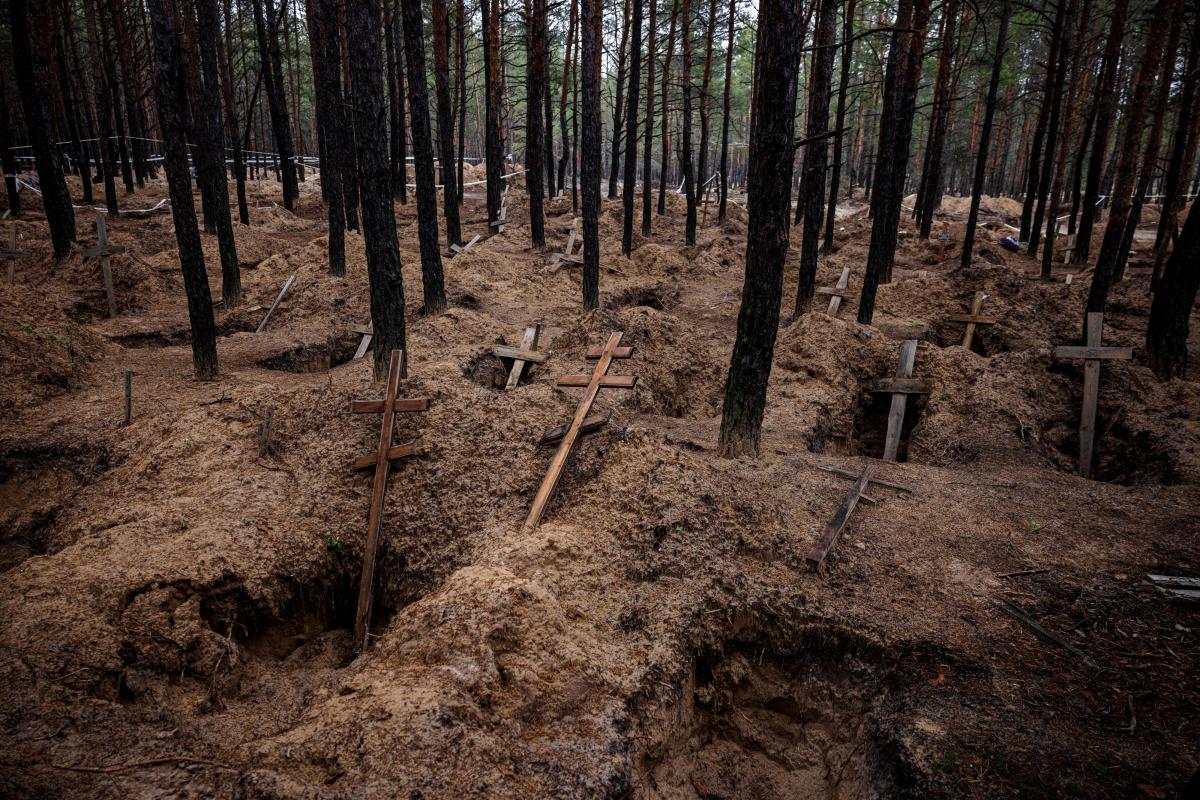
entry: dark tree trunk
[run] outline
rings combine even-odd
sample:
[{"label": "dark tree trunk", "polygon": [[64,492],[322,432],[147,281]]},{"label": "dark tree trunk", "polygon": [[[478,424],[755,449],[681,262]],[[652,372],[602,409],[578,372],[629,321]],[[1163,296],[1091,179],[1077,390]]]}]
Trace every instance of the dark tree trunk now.
[{"label": "dark tree trunk", "polygon": [[26,127],[31,143],[45,211],[49,225],[55,260],[61,260],[69,254],[75,237],[75,214],[65,181],[51,121],[46,103],[51,97],[47,80],[48,66],[39,47],[32,39],[33,31],[46,29],[40,16],[31,19],[26,0],[9,0],[12,54]]},{"label": "dark tree trunk", "polygon": [[829,200],[827,206],[823,248],[826,253],[832,252],[833,246],[837,198],[839,193],[844,149],[843,144],[843,130],[845,126],[848,89],[852,64],[854,16],[856,0],[848,0],[844,10],[841,57],[841,67],[834,136],[833,162],[830,180]]},{"label": "dark tree trunk", "polygon": [[1122,41],[1124,34],[1129,0],[1114,0],[1109,31],[1106,41],[1103,68],[1097,92],[1096,107],[1096,118],[1079,223],[1074,260],[1085,265],[1089,257],[1092,233],[1097,214],[1097,205],[1110,133],[1117,108],[1117,97],[1116,88]]},{"label": "dark tree trunk", "polygon": [[[498,0],[480,0],[483,33],[485,42],[484,50],[486,99],[485,106],[485,145],[487,209],[489,223],[497,221],[502,202],[503,147],[500,128],[502,99],[500,70],[502,56],[501,52],[499,26],[500,7]],[[495,232],[496,228],[490,228],[489,233]]]},{"label": "dark tree trunk", "polygon": [[571,146],[569,130],[567,123],[567,99],[569,86],[573,52],[577,30],[578,7],[577,0],[567,0],[570,4],[568,29],[560,97],[559,114],[562,144],[562,151],[558,165],[558,174],[557,187],[559,193],[564,193],[566,169],[571,159]]},{"label": "dark tree trunk", "polygon": [[615,94],[613,106],[610,170],[608,188],[608,199],[617,198],[617,184],[620,171],[623,114],[625,107],[624,99],[626,76],[626,57],[629,33],[630,15],[630,0],[624,0],[622,32],[618,53],[618,59]]},{"label": "dark tree trunk", "polygon": [[[55,38],[55,51],[63,102],[71,132],[75,166],[81,180],[83,202],[90,205],[94,202],[89,160],[83,141],[91,136],[90,129],[84,129],[82,135],[79,109],[80,105],[87,105],[82,99],[86,94],[86,84],[76,97],[75,82],[68,66],[67,55],[74,52],[72,34],[73,26],[70,7],[65,5],[57,10],[56,17],[61,14],[61,31],[56,25]],[[7,113],[6,107],[3,113]]]},{"label": "dark tree trunk", "polygon": [[380,26],[373,3],[351,2],[346,5],[345,18],[354,102],[355,138],[362,207],[362,224],[370,289],[373,338],[374,375],[378,381],[386,376],[391,350],[406,349],[404,292],[392,197],[387,128],[387,115],[384,97]]},{"label": "dark tree trunk", "polygon": [[993,121],[997,102],[998,89],[1007,47],[1007,37],[1010,7],[1010,0],[1001,0],[999,11],[998,33],[993,58],[991,75],[977,151],[969,215],[964,236],[960,265],[964,269],[971,265],[973,256],[973,242],[978,221],[979,211],[988,158]]},{"label": "dark tree trunk", "polygon": [[[735,41],[735,29],[737,0],[730,0],[728,19],[728,26],[723,95],[721,146],[719,165],[719,199],[718,222],[724,222],[727,212],[729,172],[729,140],[731,116],[732,59]],[[843,103],[838,109],[845,108]],[[855,0],[850,0],[852,5]]]},{"label": "dark tree trunk", "polygon": [[626,125],[625,140],[627,144],[625,154],[623,188],[622,194],[623,204],[623,220],[622,253],[628,256],[632,250],[633,223],[636,192],[637,150],[637,119],[639,108],[641,48],[641,32],[642,0],[632,0],[633,4],[632,13],[629,64],[629,93],[626,114]]},{"label": "dark tree trunk", "polygon": [[226,24],[225,47],[221,53],[222,69],[222,84],[225,119],[233,155],[233,164],[240,223],[249,226],[249,217],[245,186],[246,174],[243,150],[239,136],[236,108],[233,91],[234,84],[232,64],[232,34],[233,28],[231,0],[225,0],[225,20]]},{"label": "dark tree trunk", "polygon": [[799,34],[801,3],[796,0],[761,0],[758,21],[757,50],[752,102],[754,112],[751,125],[747,183],[748,211],[745,277],[736,335],[725,391],[718,449],[723,457],[757,456],[782,298],[782,282],[790,235],[790,199],[798,67],[803,43]]},{"label": "dark tree trunk", "polygon": [[1073,0],[1060,0],[1056,14],[1054,59],[1048,68],[1047,81],[1048,85],[1049,117],[1047,125],[1040,174],[1036,185],[1035,210],[1029,230],[1028,251],[1029,255],[1036,255],[1040,246],[1042,222],[1055,163],[1055,153],[1058,143],[1065,77],[1070,58],[1068,20],[1074,21],[1077,6]]},{"label": "dark tree trunk", "polygon": [[692,17],[691,0],[683,0],[681,34],[682,63],[681,68],[682,102],[680,162],[686,201],[685,242],[686,246],[694,246],[696,242],[697,212],[696,193],[697,195],[692,142],[691,27]]},{"label": "dark tree trunk", "polygon": [[465,141],[466,121],[466,70],[465,29],[466,21],[464,0],[456,0],[456,79],[458,90],[458,142],[457,165],[457,183],[460,189],[459,198],[459,204],[463,205],[463,196],[465,192],[464,179]]},{"label": "dark tree trunk", "polygon": [[549,78],[552,61],[549,48],[549,36],[547,32],[546,37],[546,56],[544,69],[543,92],[544,114],[545,125],[543,138],[545,153],[544,166],[546,174],[545,193],[547,197],[556,197],[556,162],[554,156],[554,133],[553,114],[550,83]]},{"label": "dark tree trunk", "polygon": [[[130,139],[128,148],[131,152],[122,151],[123,169],[127,191],[133,191],[129,171],[131,155],[133,175],[139,187],[144,186],[148,171],[146,156],[146,143],[143,139],[146,126],[142,108],[137,98],[133,81],[134,70],[130,54],[134,47],[126,27],[120,0],[109,0],[109,9],[113,24],[114,42],[122,75],[121,85],[125,113]],[[114,104],[118,100],[114,93]]]},{"label": "dark tree trunk", "polygon": [[390,160],[393,196],[402,204],[407,204],[407,150],[405,112],[404,107],[405,89],[403,57],[401,53],[403,36],[401,29],[401,12],[398,1],[391,4],[384,31],[387,66],[387,89],[389,105],[389,126]]},{"label": "dark tree trunk", "polygon": [[101,39],[97,31],[98,25],[102,25],[103,21],[96,13],[91,0],[84,0],[84,15],[88,31],[90,57],[93,63],[93,72],[97,106],[99,149],[101,156],[101,172],[103,176],[106,207],[109,213],[115,214],[120,213],[115,180],[116,166],[112,152],[113,132],[112,122],[113,94],[109,72],[105,67],[105,58],[100,55],[101,47]]},{"label": "dark tree trunk", "polygon": [[655,47],[657,36],[657,8],[659,0],[649,0],[650,6],[649,29],[647,37],[646,119],[644,131],[642,172],[643,176],[642,197],[642,236],[647,237],[651,234],[652,216],[652,148],[654,128],[655,84]]},{"label": "dark tree trunk", "polygon": [[1172,253],[1166,263],[1157,289],[1154,293],[1146,339],[1146,348],[1149,365],[1161,380],[1186,377],[1190,318],[1200,284],[1200,214],[1193,205]]},{"label": "dark tree trunk", "polygon": [[[448,11],[445,0],[432,0],[432,36],[438,133],[440,175],[443,188],[443,205],[448,245],[462,245],[459,212],[459,191],[454,162],[454,119],[449,81],[449,24]],[[534,101],[533,108],[538,109],[538,104]]]},{"label": "dark tree trunk", "polygon": [[877,285],[881,282],[889,282],[896,249],[898,226],[911,136],[919,71],[930,0],[901,0],[887,66],[877,159],[871,202],[872,230],[857,321],[867,326],[872,322]]},{"label": "dark tree trunk", "polygon": [[929,134],[926,147],[925,167],[922,174],[916,209],[919,223],[919,240],[928,239],[931,234],[934,213],[940,199],[943,180],[943,159],[952,103],[953,83],[951,79],[951,69],[956,59],[958,42],[957,18],[959,13],[959,0],[949,0],[945,9],[944,23]]},{"label": "dark tree trunk", "polygon": [[[331,8],[323,5],[325,22],[324,29],[332,35],[324,37],[323,44],[331,103],[329,107],[331,126],[337,128],[340,146],[330,155],[339,162],[337,166],[343,190],[345,222],[347,230],[356,231],[360,229],[358,214],[359,202],[359,174],[357,160],[358,147],[355,127],[357,123],[352,100],[353,88],[344,69],[343,53],[349,54],[337,2]],[[386,368],[387,354],[382,357]]]},{"label": "dark tree trunk", "polygon": [[167,175],[172,214],[189,311],[194,369],[198,380],[213,380],[218,374],[216,335],[209,285],[193,200],[187,148],[188,120],[188,82],[183,61],[184,47],[174,4],[168,0],[148,0],[153,31],[157,94],[165,171]]},{"label": "dark tree trunk", "polygon": [[[425,66],[421,0],[399,0],[403,10],[404,48],[408,71],[408,85],[416,187],[418,234],[421,256],[424,299],[424,312],[437,313],[445,308],[446,301],[437,222],[437,198],[432,139],[430,129],[428,94]],[[446,173],[453,176],[453,169],[446,169]]]},{"label": "dark tree trunk", "polygon": [[1162,212],[1156,236],[1152,288],[1157,287],[1166,260],[1169,243],[1176,235],[1178,212],[1183,204],[1182,199],[1200,136],[1200,114],[1196,114],[1197,93],[1200,82],[1200,13],[1193,19],[1190,45],[1188,49],[1182,90],[1172,149],[1166,170],[1163,192]]},{"label": "dark tree trunk", "polygon": [[824,196],[829,141],[826,136],[828,125],[834,51],[833,46],[838,0],[821,0],[814,30],[812,69],[809,79],[809,96],[806,138],[811,140],[804,148],[800,186],[797,202],[803,205],[802,235],[798,285],[794,313],[798,316],[808,311],[814,294]]},{"label": "dark tree trunk", "polygon": [[228,199],[228,190],[225,171],[223,127],[221,103],[219,43],[220,39],[220,23],[216,0],[196,0],[197,28],[201,67],[202,94],[198,116],[204,123],[196,126],[197,179],[203,190],[209,194],[222,265],[222,297],[225,308],[231,308],[239,304],[241,299],[240,273]]},{"label": "dark tree trunk", "polygon": [[526,17],[528,29],[528,48],[526,78],[527,99],[526,106],[526,181],[528,196],[531,237],[534,247],[540,248],[545,246],[543,201],[544,203],[544,182],[543,103],[546,96],[546,0],[526,0]]},{"label": "dark tree trunk", "polygon": [[0,79],[0,110],[4,111],[0,115],[0,167],[3,171],[7,194],[9,215],[14,218],[19,216],[21,212],[21,200],[16,181],[18,167],[11,150],[12,138],[8,100],[5,80]]},{"label": "dark tree trunk", "polygon": [[710,92],[712,69],[713,41],[716,22],[717,0],[710,0],[709,15],[706,32],[705,62],[700,93],[700,137],[696,176],[696,192],[698,202],[703,201],[706,216],[709,179],[707,172],[709,165],[708,158],[711,138],[710,133]]},{"label": "dark tree trunk", "polygon": [[289,211],[293,211],[298,192],[292,136],[284,92],[284,83],[279,43],[281,39],[280,24],[287,11],[286,2],[275,9],[275,0],[253,0],[254,13],[260,56],[273,132],[281,169],[284,207]]},{"label": "dark tree trunk", "polygon": [[337,0],[308,0],[309,32],[311,43],[318,130],[323,151],[320,174],[322,185],[327,194],[328,242],[329,272],[337,277],[345,274],[345,218],[343,178],[340,151],[350,146],[338,121],[335,105],[340,101],[340,75],[329,63],[327,54],[330,47],[338,47],[338,27]]},{"label": "dark tree trunk", "polygon": [[[122,112],[120,98],[121,83],[112,53],[116,52],[120,56],[124,49],[123,38],[118,27],[120,20],[120,13],[114,13],[110,3],[108,15],[104,14],[104,6],[98,1],[96,8],[101,28],[101,46],[99,56],[105,72],[112,106],[112,114],[115,121],[117,140],[117,147],[123,183],[127,195],[135,191],[134,175],[131,165],[125,119]],[[111,40],[106,15],[110,17],[113,24]]]},{"label": "dark tree trunk", "polygon": [[658,191],[657,212],[660,216],[666,213],[665,198],[667,186],[669,158],[671,149],[668,105],[670,73],[671,63],[674,57],[675,37],[680,6],[680,0],[671,0],[671,16],[666,55],[664,61],[661,88],[661,160]]},{"label": "dark tree trunk", "polygon": [[1138,172],[1138,155],[1145,119],[1158,73],[1168,26],[1174,24],[1179,0],[1157,0],[1147,34],[1141,61],[1137,68],[1118,146],[1116,176],[1111,196],[1110,212],[1088,296],[1086,312],[1104,312],[1109,290],[1123,261],[1121,248],[1125,246],[1126,225],[1130,217],[1133,193]]},{"label": "dark tree trunk", "polygon": [[583,303],[586,308],[596,308],[599,304],[599,244],[598,217],[601,200],[600,64],[602,0],[581,0],[580,16],[582,84],[582,106],[580,152],[580,176],[583,218],[583,275],[582,279]]}]

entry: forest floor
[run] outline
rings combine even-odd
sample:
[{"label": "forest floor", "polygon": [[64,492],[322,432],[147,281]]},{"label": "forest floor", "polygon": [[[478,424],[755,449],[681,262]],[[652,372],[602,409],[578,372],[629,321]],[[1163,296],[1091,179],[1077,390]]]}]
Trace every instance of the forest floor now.
[{"label": "forest floor", "polygon": [[[370,313],[361,238],[349,235],[347,276],[329,276],[319,189],[307,183],[294,216],[280,208],[274,184],[251,184],[251,227],[236,227],[246,298],[237,308],[218,307],[220,379],[193,380],[186,307],[169,211],[110,220],[119,317],[107,319],[97,264],[76,254],[55,266],[37,201],[21,221],[15,285],[0,282],[0,797],[536,798],[1180,797],[1200,762],[1200,614],[1149,584],[1146,574],[1200,575],[1200,382],[1158,382],[1140,360],[1149,304],[1144,252],[1110,298],[1103,343],[1135,348],[1135,360],[1102,366],[1096,481],[1075,475],[1083,362],[1054,360],[1053,346],[1077,343],[1089,276],[1058,265],[1054,283],[1037,281],[1034,260],[999,248],[1015,204],[986,199],[976,267],[956,269],[966,208],[950,197],[936,227],[950,243],[901,241],[893,282],[880,289],[873,328],[854,322],[870,225],[861,206],[843,210],[836,253],[820,261],[818,286],[831,286],[849,265],[851,294],[837,319],[819,309],[792,320],[797,257],[790,258],[760,459],[724,460],[715,452],[724,381],[734,337],[744,267],[745,211],[736,205],[720,227],[711,206],[696,247],[685,247],[679,197],[627,260],[619,254],[619,201],[602,209],[601,309],[582,310],[579,271],[530,248],[523,192],[508,192],[510,227],[444,264],[452,306],[424,316],[413,204],[397,207],[408,309],[409,373],[401,394],[432,398],[429,413],[401,415],[396,440],[418,439],[420,454],[393,469],[386,498],[371,649],[354,659],[350,637],[372,478],[349,463],[377,445],[379,416],[348,413],[350,399],[379,397],[369,359],[351,360]],[[639,377],[635,390],[603,390],[595,408],[613,418],[582,442],[540,528],[521,527],[552,454],[540,434],[570,419],[581,392],[554,386],[557,376],[591,369],[583,354],[617,329],[635,352],[610,371]],[[899,463],[880,463],[889,399],[866,391],[870,380],[893,376],[902,339],[919,339],[915,372],[933,391],[910,401]],[[873,485],[819,574],[803,560],[852,484],[821,466],[857,472],[867,463],[911,493]],[[507,366],[489,353],[494,342],[514,343],[538,319],[547,357],[516,390],[501,390]],[[981,326],[969,351],[950,315],[966,312],[979,289],[996,324]],[[549,202],[548,240],[561,251],[573,218],[569,198]],[[253,332],[287,276],[297,281],[261,335]],[[486,231],[481,196],[465,207],[466,238]],[[1069,641],[1072,650],[1040,639],[1005,603]],[[133,424],[122,426],[123,372],[133,371]],[[214,296],[221,282],[215,237],[204,236]],[[122,202],[147,207],[166,194],[158,182]],[[80,249],[94,241],[92,210],[79,210]],[[259,455],[259,429],[272,408],[271,450]],[[1200,320],[1192,320],[1191,363],[1200,364]]]}]

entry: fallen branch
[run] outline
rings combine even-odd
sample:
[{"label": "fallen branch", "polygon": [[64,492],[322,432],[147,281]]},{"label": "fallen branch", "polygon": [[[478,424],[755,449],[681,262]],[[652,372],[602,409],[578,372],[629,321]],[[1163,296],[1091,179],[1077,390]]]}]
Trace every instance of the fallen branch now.
[{"label": "fallen branch", "polygon": [[1043,627],[1015,606],[1006,601],[1002,601],[1000,608],[1010,616],[1028,626],[1039,638],[1062,647],[1080,659],[1086,664],[1094,669],[1099,669],[1098,664],[1091,658],[1061,636]]}]

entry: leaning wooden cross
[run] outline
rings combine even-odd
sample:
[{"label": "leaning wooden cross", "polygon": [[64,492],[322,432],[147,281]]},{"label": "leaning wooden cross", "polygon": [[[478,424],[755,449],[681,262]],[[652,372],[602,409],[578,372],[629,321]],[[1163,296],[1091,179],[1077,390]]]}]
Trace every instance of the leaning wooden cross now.
[{"label": "leaning wooden cross", "polygon": [[496,228],[496,233],[499,234],[504,233],[507,223],[507,212],[503,197],[502,198],[501,205],[496,220],[490,222],[488,226]]},{"label": "leaning wooden cross", "polygon": [[15,260],[32,254],[30,252],[17,250],[17,227],[15,223],[11,223],[9,229],[9,246],[8,250],[0,251],[0,257],[8,261],[8,281],[10,284],[15,282]]},{"label": "leaning wooden cross", "polygon": [[394,414],[402,412],[428,411],[429,398],[402,399],[397,397],[403,362],[403,350],[393,350],[390,355],[386,391],[382,400],[355,400],[351,402],[351,413],[383,413],[379,444],[376,451],[359,456],[352,463],[353,469],[375,468],[369,513],[368,527],[355,623],[355,647],[360,652],[364,651],[368,644],[374,585],[374,576],[382,513],[390,464],[392,459],[413,455],[415,451],[415,441],[393,446]]},{"label": "leaning wooden cross", "polygon": [[815,290],[817,294],[830,296],[829,306],[826,313],[830,316],[837,316],[839,310],[843,299],[849,294],[847,289],[850,272],[850,267],[844,267],[838,281],[834,287],[820,287]]},{"label": "leaning wooden cross", "polygon": [[354,332],[362,336],[358,347],[352,359],[354,361],[361,359],[370,347],[373,339],[373,322],[369,322],[365,327],[354,328]]},{"label": "leaning wooden cross", "polygon": [[892,395],[883,458],[889,461],[896,461],[900,442],[908,394],[929,394],[929,388],[925,382],[912,378],[918,341],[910,338],[901,344],[900,359],[895,378],[874,381],[870,390],[875,393],[888,393]]},{"label": "leaning wooden cross", "polygon": [[503,345],[494,345],[492,349],[493,355],[505,359],[511,359],[512,363],[505,389],[512,389],[518,385],[527,363],[541,363],[545,362],[545,356],[536,351],[542,327],[542,323],[538,322],[525,330],[519,349]]},{"label": "leaning wooden cross", "polygon": [[276,310],[280,303],[295,281],[296,273],[293,273],[286,281],[262,320],[256,330],[256,333],[261,333],[265,328],[272,315]]},{"label": "leaning wooden cross", "polygon": [[117,315],[110,260],[110,255],[124,253],[126,249],[120,246],[109,247],[106,226],[106,216],[101,216],[96,219],[95,224],[98,242],[96,246],[85,249],[82,254],[84,258],[99,258],[101,266],[103,285],[106,296],[110,318]]},{"label": "leaning wooden cross", "polygon": [[460,254],[468,251],[481,240],[482,236],[483,235],[477,234],[465,245],[451,244],[450,249],[454,255]]},{"label": "leaning wooden cross", "polygon": [[1080,358],[1085,360],[1084,375],[1084,388],[1079,438],[1079,472],[1082,477],[1091,478],[1101,360],[1128,360],[1132,358],[1132,347],[1101,347],[1103,320],[1103,312],[1088,312],[1087,318],[1086,346],[1060,346],[1055,349],[1055,358]]},{"label": "leaning wooden cross", "polygon": [[981,291],[977,291],[974,296],[970,313],[966,314],[953,314],[948,317],[951,322],[966,323],[965,335],[962,343],[963,347],[969,349],[972,343],[977,325],[989,325],[997,323],[997,318],[992,316],[983,316],[979,314],[983,301],[989,296]]},{"label": "leaning wooden cross", "polygon": [[853,511],[872,479],[874,468],[874,464],[867,464],[848,493],[841,506],[824,529],[821,537],[806,557],[806,561],[813,570],[818,569],[830,551],[837,542],[846,526]]},{"label": "leaning wooden cross", "polygon": [[539,523],[563,473],[566,463],[584,428],[596,424],[595,418],[589,419],[588,414],[601,388],[633,388],[636,384],[636,376],[615,376],[606,374],[614,359],[629,358],[632,354],[632,347],[619,347],[622,336],[621,332],[612,332],[603,348],[591,348],[586,357],[599,359],[592,375],[568,375],[560,377],[556,385],[563,387],[584,387],[585,391],[571,423],[563,435],[546,475],[535,497],[525,524],[526,529],[535,528]]}]

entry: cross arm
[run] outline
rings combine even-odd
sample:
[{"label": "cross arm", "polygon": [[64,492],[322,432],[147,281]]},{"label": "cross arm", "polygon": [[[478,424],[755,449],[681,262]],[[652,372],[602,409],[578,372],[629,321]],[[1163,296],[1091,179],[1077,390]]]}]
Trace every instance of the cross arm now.
[{"label": "cross arm", "polygon": [[[633,346],[620,346],[613,349],[612,358],[617,359],[626,359],[632,356],[633,350]],[[588,359],[599,359],[603,353],[603,348],[599,347],[590,347],[585,356]]]},{"label": "cross arm", "polygon": [[[406,443],[392,446],[387,450],[386,459],[391,460],[414,455],[415,451],[415,441],[411,441]],[[378,457],[378,452],[371,452],[359,456],[354,459],[352,463],[352,468],[356,470],[368,468],[373,466],[377,463]]]},{"label": "cross arm", "polygon": [[1055,358],[1071,358],[1117,360],[1128,360],[1132,358],[1134,348],[1128,347],[1084,346],[1060,346],[1055,348]]},{"label": "cross arm", "polygon": [[930,389],[927,383],[921,379],[904,377],[873,380],[869,390],[874,393],[913,394],[930,394]]},{"label": "cross arm", "polygon": [[973,314],[956,313],[949,315],[948,320],[953,322],[972,323],[979,325],[985,325],[996,324],[998,321],[998,317]]},{"label": "cross arm", "polygon": [[494,345],[492,349],[492,354],[502,358],[517,359],[528,362],[540,364],[545,362],[547,357],[543,354],[532,350],[528,350],[504,345]]},{"label": "cross arm", "polygon": [[[599,378],[599,386],[603,388],[633,388],[636,384],[637,376],[624,376],[604,375]],[[557,385],[561,387],[588,387],[593,379],[593,375],[565,375],[558,378]]]},{"label": "cross arm", "polygon": [[[410,412],[427,411],[429,407],[429,398],[399,398],[394,401],[392,409],[395,412]],[[357,413],[378,413],[385,411],[385,400],[352,400],[350,411]]]}]

